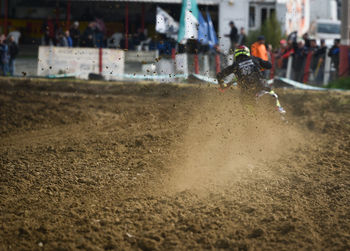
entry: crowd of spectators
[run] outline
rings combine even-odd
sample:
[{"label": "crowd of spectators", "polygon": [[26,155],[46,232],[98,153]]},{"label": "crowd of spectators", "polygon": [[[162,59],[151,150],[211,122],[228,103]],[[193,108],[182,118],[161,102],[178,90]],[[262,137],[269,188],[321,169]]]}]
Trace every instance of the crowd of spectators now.
[{"label": "crowd of spectators", "polygon": [[3,33],[0,36],[0,75],[3,76],[12,76],[14,75],[15,67],[15,61],[16,57],[18,54],[18,46],[14,38],[14,36],[10,35],[6,37]]},{"label": "crowd of spectators", "polygon": [[[306,74],[309,76],[313,75],[313,82],[321,84],[323,80],[324,74],[326,55],[331,58],[331,79],[337,78],[339,67],[339,48],[340,40],[335,38],[333,46],[329,49],[327,55],[327,47],[324,39],[320,39],[319,46],[316,39],[311,37],[306,33],[301,38],[297,38],[295,33],[289,36],[287,40],[281,40],[279,49],[275,51],[275,56],[277,60],[277,75],[285,77],[286,75],[287,67],[289,58],[292,57],[292,65],[291,78],[296,81],[303,82]],[[308,70],[305,66],[306,65],[308,54],[311,58]]]},{"label": "crowd of spectators", "polygon": [[[271,44],[266,43],[264,36],[259,36],[256,42],[251,47],[251,53],[252,55],[274,63],[275,73],[281,77],[287,77],[287,72],[288,62],[291,58],[291,70],[290,74],[291,79],[300,82],[304,82],[305,79],[316,84],[322,84],[325,72],[325,66],[326,56],[330,57],[331,61],[331,67],[329,70],[331,80],[338,78],[339,64],[339,57],[340,49],[339,50],[340,39],[335,39],[332,47],[328,49],[324,39],[317,40],[311,37],[306,33],[299,39],[295,31],[287,37],[289,38],[280,40],[280,44],[279,48],[273,49]],[[266,71],[266,78],[271,77],[269,71]]]},{"label": "crowd of spectators", "polygon": [[106,32],[106,28],[104,23],[101,19],[97,18],[92,22],[90,22],[82,34],[81,34],[79,26],[79,22],[75,21],[69,29],[64,30],[56,24],[53,21],[49,16],[43,24],[42,29],[43,34],[42,45],[48,45],[66,47],[93,47],[102,48],[107,46]]},{"label": "crowd of spectators", "polygon": [[105,24],[102,19],[95,18],[93,22],[89,22],[87,26],[83,32],[80,32],[80,24],[76,20],[69,29],[64,30],[56,24],[54,22],[49,16],[43,24],[42,29],[43,34],[42,45],[48,45],[66,47],[73,47],[110,48],[117,48],[126,49],[126,44],[129,50],[147,50],[158,49],[156,44],[152,39],[147,37],[145,31],[138,29],[137,33],[133,34],[115,33],[109,39],[107,36],[107,32]]}]

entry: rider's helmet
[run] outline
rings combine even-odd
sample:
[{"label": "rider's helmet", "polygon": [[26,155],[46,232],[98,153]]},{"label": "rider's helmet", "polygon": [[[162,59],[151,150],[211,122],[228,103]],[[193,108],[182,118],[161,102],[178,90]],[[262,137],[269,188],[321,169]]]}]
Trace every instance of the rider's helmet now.
[{"label": "rider's helmet", "polygon": [[248,47],[243,45],[239,46],[235,49],[234,54],[235,59],[239,56],[244,55],[249,57],[250,55],[250,51]]}]

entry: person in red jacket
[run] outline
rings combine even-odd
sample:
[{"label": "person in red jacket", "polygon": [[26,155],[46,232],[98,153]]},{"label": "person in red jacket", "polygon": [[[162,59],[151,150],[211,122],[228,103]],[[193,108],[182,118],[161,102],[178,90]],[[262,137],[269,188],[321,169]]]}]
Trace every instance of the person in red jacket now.
[{"label": "person in red jacket", "polygon": [[281,40],[280,45],[281,47],[279,52],[277,56],[278,75],[281,77],[286,77],[287,66],[288,62],[288,58],[294,54],[294,51],[293,44],[292,40],[288,40],[288,42],[284,40]]}]

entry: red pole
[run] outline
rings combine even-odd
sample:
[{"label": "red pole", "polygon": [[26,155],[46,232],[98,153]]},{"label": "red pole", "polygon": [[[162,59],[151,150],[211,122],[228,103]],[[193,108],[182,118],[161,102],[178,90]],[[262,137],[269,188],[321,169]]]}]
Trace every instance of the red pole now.
[{"label": "red pole", "polygon": [[171,57],[174,61],[175,60],[176,54],[176,49],[174,48],[172,48],[171,53]]},{"label": "red pole", "polygon": [[103,51],[102,50],[104,49],[100,48],[99,49],[99,73],[102,74],[103,59],[103,55],[102,57],[103,54]]},{"label": "red pole", "polygon": [[8,0],[5,0],[4,7],[4,34],[7,35],[8,27]]},{"label": "red pole", "polygon": [[145,5],[143,2],[142,7],[142,11],[141,24],[141,28],[142,32],[144,32],[145,24]]},{"label": "red pole", "polygon": [[216,54],[215,57],[216,69],[216,73],[219,73],[221,71],[220,62],[220,58],[219,54]]},{"label": "red pole", "polygon": [[71,0],[68,0],[67,7],[67,16],[66,25],[66,29],[69,30],[70,24],[71,8]]},{"label": "red pole", "polygon": [[125,10],[125,49],[128,49],[128,36],[129,20],[128,5],[128,3],[126,3]]},{"label": "red pole", "polygon": [[350,46],[344,45],[340,45],[339,62],[339,67],[338,76],[341,77],[346,76],[350,74],[349,69],[350,68],[349,61],[349,54]]},{"label": "red pole", "polygon": [[312,58],[313,53],[311,52],[309,52],[307,56],[304,70],[303,83],[307,83],[309,76],[310,70],[310,66]]},{"label": "red pole", "polygon": [[199,67],[198,54],[195,54],[194,57],[195,71],[196,74],[199,74]]}]

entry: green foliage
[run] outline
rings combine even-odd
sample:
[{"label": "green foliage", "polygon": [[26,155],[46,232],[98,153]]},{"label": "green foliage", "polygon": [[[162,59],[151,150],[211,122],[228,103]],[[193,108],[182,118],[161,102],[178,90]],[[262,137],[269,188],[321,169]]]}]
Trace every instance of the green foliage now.
[{"label": "green foliage", "polygon": [[266,40],[266,44],[270,44],[274,47],[272,48],[276,48],[279,46],[279,42],[282,38],[282,35],[281,26],[277,19],[275,14],[272,14],[269,19],[266,20],[263,25],[262,25],[260,30],[252,31],[250,31],[247,40],[247,45],[250,46],[255,42],[256,42],[258,36],[260,35],[264,35]]},{"label": "green foliage", "polygon": [[251,47],[251,45],[256,42],[259,35],[261,35],[261,31],[260,30],[256,30],[254,31],[250,31],[247,37],[247,42],[246,47],[247,45],[250,49]]},{"label": "green foliage", "polygon": [[273,47],[274,48],[278,47],[279,45],[280,39],[281,41],[282,35],[281,26],[277,19],[275,14],[273,14],[263,25],[261,30],[263,35],[265,36],[267,43],[271,44]]},{"label": "green foliage", "polygon": [[329,88],[346,89],[350,90],[350,77],[342,77],[344,78],[340,78],[329,83],[327,87]]}]

